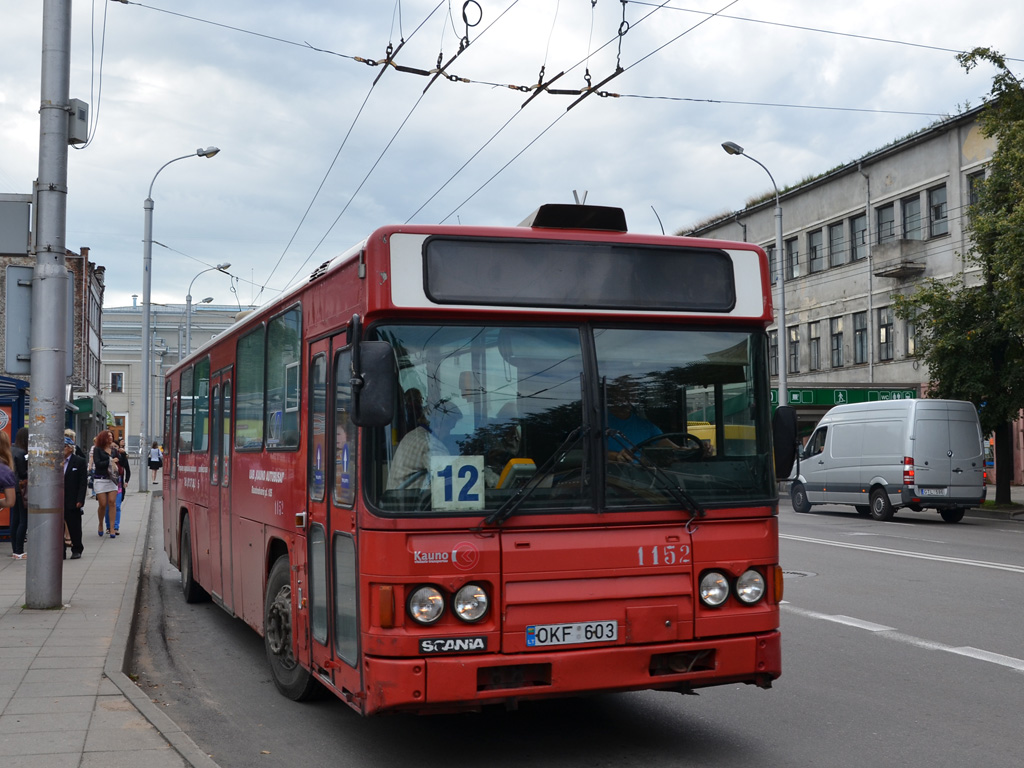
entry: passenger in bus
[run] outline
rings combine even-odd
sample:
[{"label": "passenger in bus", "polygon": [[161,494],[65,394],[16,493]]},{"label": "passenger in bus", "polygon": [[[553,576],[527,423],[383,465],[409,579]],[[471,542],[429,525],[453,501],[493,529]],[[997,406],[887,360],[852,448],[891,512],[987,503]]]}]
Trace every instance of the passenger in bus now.
[{"label": "passenger in bus", "polygon": [[461,410],[453,403],[444,398],[431,408],[425,407],[422,393],[419,389],[411,388],[405,394],[405,402],[407,423],[416,425],[401,440],[393,457],[387,481],[387,491],[409,488],[424,489],[429,487],[429,468],[431,456],[451,455],[444,442],[455,424],[462,416]]},{"label": "passenger in bus", "polygon": [[[608,461],[630,464],[637,459],[630,444],[634,446],[663,434],[661,429],[638,413],[635,405],[636,397],[636,384],[630,376],[620,376],[607,385],[607,427],[611,433],[608,437]],[[666,438],[656,443],[659,447],[673,448],[677,446]],[[621,433],[625,441],[619,435],[614,433]]]}]

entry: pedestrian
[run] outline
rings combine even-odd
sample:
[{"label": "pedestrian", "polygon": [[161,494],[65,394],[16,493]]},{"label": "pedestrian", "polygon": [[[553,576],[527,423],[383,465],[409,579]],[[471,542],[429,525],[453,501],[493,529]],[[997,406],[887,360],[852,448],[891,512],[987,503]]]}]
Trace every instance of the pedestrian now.
[{"label": "pedestrian", "polygon": [[[70,429],[65,429],[64,434],[64,438],[70,437],[73,442],[76,441],[76,434],[74,430]],[[86,455],[82,448],[75,442],[74,449],[75,454],[80,457],[86,458]]]},{"label": "pedestrian", "polygon": [[152,474],[151,480],[154,484],[157,480],[158,472],[162,468],[163,462],[163,453],[157,441],[154,441],[150,449],[148,464]]},{"label": "pedestrian", "polygon": [[17,482],[16,487],[16,500],[10,511],[10,530],[13,554],[18,559],[24,559],[25,555],[24,547],[27,533],[28,512],[27,505],[28,457],[28,430],[25,426],[18,430],[15,436],[14,446],[7,444],[13,461],[12,465]]},{"label": "pedestrian", "polygon": [[105,532],[110,538],[116,538],[111,524],[116,520],[116,501],[118,470],[118,453],[114,443],[112,433],[108,430],[103,430],[96,436],[92,450],[93,488],[97,500],[98,534],[102,538]]},{"label": "pedestrian", "polygon": [[131,477],[130,462],[126,451],[124,437],[117,442],[118,464],[119,475],[118,480],[118,490],[116,498],[116,515],[113,528],[115,536],[119,536],[119,532],[121,513],[121,505],[126,492],[127,485],[130,481]]},{"label": "pedestrian", "polygon": [[[17,504],[18,490],[18,483],[15,472],[10,438],[6,431],[0,430],[0,495],[0,508],[12,509]],[[26,558],[23,548],[23,535],[21,543],[17,545],[12,535],[13,558],[21,560]],[[14,529],[12,524],[12,534]]]},{"label": "pedestrian", "polygon": [[64,436],[64,513],[65,525],[68,538],[65,543],[64,557],[67,558],[67,549],[71,550],[71,559],[80,559],[84,548],[82,530],[82,521],[88,483],[88,474],[86,460],[75,452],[76,444],[73,436]]}]

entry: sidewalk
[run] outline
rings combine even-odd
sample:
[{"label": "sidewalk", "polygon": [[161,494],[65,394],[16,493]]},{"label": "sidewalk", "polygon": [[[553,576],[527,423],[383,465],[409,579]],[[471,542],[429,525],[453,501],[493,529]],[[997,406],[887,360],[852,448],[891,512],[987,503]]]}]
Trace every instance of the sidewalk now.
[{"label": "sidewalk", "polygon": [[[7,768],[29,767],[180,768],[184,766],[217,767],[123,672],[129,656],[140,573],[148,538],[150,502],[159,504],[159,493],[129,493],[122,504],[121,533],[117,539],[99,538],[96,533],[96,502],[88,499],[83,520],[85,550],[81,559],[63,561],[62,591],[64,606],[61,610],[25,610],[26,562],[13,559],[9,542],[0,543],[0,764]],[[32,557],[31,540],[25,550]]]}]

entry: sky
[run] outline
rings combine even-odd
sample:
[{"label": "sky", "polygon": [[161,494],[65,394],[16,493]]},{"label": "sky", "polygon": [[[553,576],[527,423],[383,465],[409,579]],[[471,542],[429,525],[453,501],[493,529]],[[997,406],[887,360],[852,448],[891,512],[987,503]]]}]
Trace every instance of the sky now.
[{"label": "sky", "polygon": [[[90,104],[91,137],[87,146],[69,150],[66,247],[90,247],[92,260],[106,268],[105,307],[128,306],[142,293],[143,201],[154,184],[152,302],[177,305],[211,296],[218,305],[264,304],[384,224],[516,225],[542,203],[581,201],[624,208],[631,232],[677,232],[715,215],[736,211],[773,188],[761,167],[721,150],[722,141],[734,141],[767,167],[780,189],[860,157],[984,100],[995,70],[985,64],[966,74],[954,53],[985,45],[1005,54],[1018,74],[1024,69],[1024,4],[995,0],[863,0],[855,4],[813,0],[628,0],[292,0],[286,4],[249,0],[154,0],[150,3],[78,0],[73,4],[70,96]],[[37,175],[43,3],[2,0],[0,32],[0,193],[28,194]],[[209,146],[221,148],[216,157],[167,162]],[[439,60],[449,62],[440,78],[402,70],[435,71]],[[542,75],[552,88],[574,93],[558,94],[535,89]],[[226,262],[228,275],[206,270]],[[382,64],[391,49],[395,67]]]}]

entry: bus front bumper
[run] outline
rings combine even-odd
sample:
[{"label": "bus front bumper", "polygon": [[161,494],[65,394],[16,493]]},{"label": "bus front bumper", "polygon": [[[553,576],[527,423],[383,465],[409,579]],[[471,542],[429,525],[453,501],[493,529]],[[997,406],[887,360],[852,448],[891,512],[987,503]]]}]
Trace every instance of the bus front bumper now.
[{"label": "bus front bumper", "polygon": [[377,656],[363,659],[368,685],[364,714],[388,711],[444,712],[473,710],[489,704],[513,705],[518,701],[585,694],[649,690],[673,690],[685,693],[698,688],[746,682],[766,689],[781,673],[780,632],[773,631],[754,635],[679,643],[535,652],[511,655],[490,654],[460,655],[395,659]]}]

